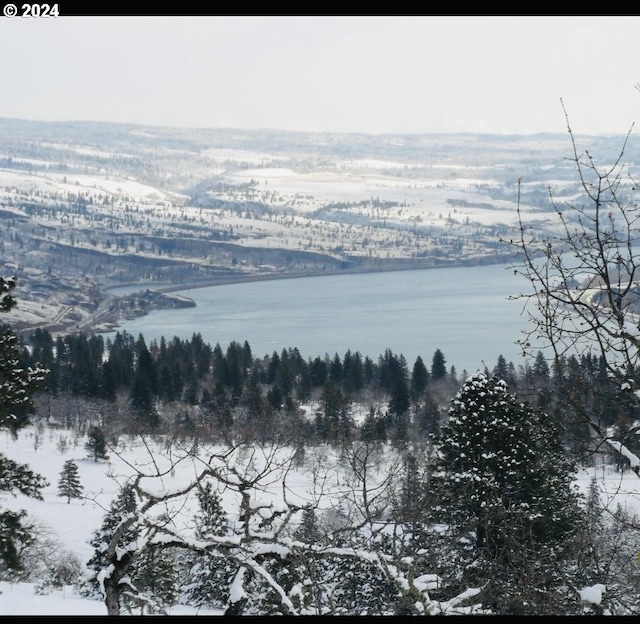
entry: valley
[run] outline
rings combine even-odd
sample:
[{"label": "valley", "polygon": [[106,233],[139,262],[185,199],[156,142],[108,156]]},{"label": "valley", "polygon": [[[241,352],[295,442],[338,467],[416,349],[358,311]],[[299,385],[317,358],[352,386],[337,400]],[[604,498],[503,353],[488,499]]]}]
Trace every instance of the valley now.
[{"label": "valley", "polygon": [[[574,163],[567,159],[572,146],[565,135],[506,136],[488,135],[341,135],[219,129],[178,129],[94,122],[34,122],[0,118],[0,244],[3,275],[16,275],[18,306],[5,319],[19,332],[41,327],[54,332],[99,331],[114,327],[120,317],[142,314],[151,307],[176,305],[176,301],[156,294],[189,287],[299,275],[313,275],[514,262],[512,254],[499,240],[517,232],[518,211],[539,236],[553,232],[554,203],[572,202],[581,194]],[[582,137],[580,142],[602,158],[615,158],[623,137]],[[140,293],[136,298],[116,296],[108,291],[122,285],[140,286]]]}]

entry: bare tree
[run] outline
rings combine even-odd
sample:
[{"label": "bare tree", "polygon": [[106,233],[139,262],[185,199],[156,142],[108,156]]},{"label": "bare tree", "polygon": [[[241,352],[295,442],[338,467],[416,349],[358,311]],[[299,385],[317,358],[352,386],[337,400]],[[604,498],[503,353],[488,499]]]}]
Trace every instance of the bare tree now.
[{"label": "bare tree", "polygon": [[[135,510],[126,513],[108,537],[102,569],[95,571],[109,615],[120,615],[124,601],[136,595],[131,573],[137,559],[146,549],[179,549],[216,556],[235,569],[227,589],[227,615],[242,615],[247,603],[263,596],[271,613],[292,615],[340,613],[332,606],[331,588],[309,582],[300,570],[308,569],[311,561],[336,567],[349,562],[375,575],[379,583],[392,588],[394,599],[409,595],[416,610],[422,613],[454,612],[476,596],[477,591],[471,589],[443,605],[429,598],[435,577],[426,570],[421,570],[376,539],[374,533],[389,532],[389,521],[383,511],[391,497],[383,491],[390,486],[379,455],[372,446],[363,445],[336,459],[334,464],[324,461],[325,474],[317,474],[318,491],[302,491],[289,483],[296,449],[276,445],[238,444],[206,448],[199,444],[179,446],[177,442],[158,451],[149,440],[141,439],[147,446],[149,460],[144,464],[130,465],[130,474],[118,478],[135,491]],[[197,536],[192,525],[198,489],[209,482],[224,500],[228,521],[227,533],[219,535]],[[345,513],[338,524],[328,523],[322,533],[309,540],[301,538],[299,531],[305,513],[333,509],[337,487],[343,494]],[[184,477],[186,467],[191,477],[172,488],[172,480],[179,470]],[[330,482],[327,475],[337,471],[337,463],[346,477]],[[282,494],[275,499],[271,494],[275,484]]]},{"label": "bare tree", "polygon": [[[502,239],[516,250],[519,259],[513,269],[529,282],[532,291],[514,296],[524,300],[531,323],[521,343],[524,354],[533,357],[542,351],[552,363],[557,382],[561,385],[574,422],[582,422],[591,432],[591,449],[595,451],[607,444],[627,457],[633,470],[639,474],[638,459],[625,442],[637,437],[637,426],[629,427],[627,440],[614,439],[612,430],[594,409],[594,405],[625,406],[633,411],[639,409],[640,365],[640,215],[637,204],[638,187],[624,153],[630,146],[632,127],[624,138],[618,153],[599,166],[589,150],[579,147],[584,143],[574,134],[562,102],[572,149],[572,157],[568,159],[576,169],[577,193],[565,189],[563,198],[557,198],[549,188],[553,219],[550,225],[540,219],[532,219],[522,201],[522,178],[518,182],[518,235],[513,239]],[[609,382],[599,385],[588,379],[579,387],[568,369],[573,357],[577,362],[595,358],[599,374]]]}]

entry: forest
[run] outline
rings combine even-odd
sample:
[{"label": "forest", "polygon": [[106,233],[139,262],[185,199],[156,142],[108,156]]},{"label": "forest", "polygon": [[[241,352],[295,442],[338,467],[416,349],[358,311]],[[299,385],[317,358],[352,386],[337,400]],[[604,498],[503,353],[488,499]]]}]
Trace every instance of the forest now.
[{"label": "forest", "polygon": [[[575,587],[616,578],[606,607],[617,613],[636,613],[638,540],[624,536],[623,525],[635,522],[626,510],[603,507],[594,482],[587,498],[571,486],[577,467],[609,462],[622,472],[630,467],[623,455],[594,446],[596,436],[580,414],[585,408],[626,448],[640,454],[631,426],[639,416],[597,357],[572,357],[551,368],[540,352],[532,367],[517,369],[500,355],[494,367],[461,380],[438,348],[426,364],[419,356],[413,364],[388,349],[374,361],[355,352],[303,359],[294,347],[256,359],[249,344],[207,345],[196,332],[189,341],[175,338],[149,344],[122,331],[112,340],[82,333],[55,337],[40,328],[15,345],[19,371],[46,370],[34,391],[32,420],[74,433],[94,461],[106,461],[134,439],[162,440],[173,469],[187,456],[211,453],[203,473],[188,486],[198,503],[190,532],[179,533],[157,515],[174,493],[153,494],[142,486],[143,471],[122,486],[94,537],[95,556],[85,563],[63,556],[38,580],[42,586],[72,583],[80,593],[106,602],[109,613],[162,613],[175,602],[217,608],[229,614],[332,614],[336,615],[458,613],[526,615],[603,613],[602,605],[584,605]],[[262,489],[262,479],[285,478],[282,464],[301,466],[320,449],[330,449],[347,464],[354,500],[329,512],[320,504],[282,510],[252,509],[244,495]],[[268,454],[261,469],[242,472],[227,457],[244,448]],[[68,460],[59,478],[60,496],[83,498],[74,463]],[[5,567],[2,579],[34,579],[34,570]],[[20,546],[27,562],[37,553],[38,536]],[[228,506],[226,490],[239,494],[238,509]],[[239,570],[243,570],[241,599],[233,601]],[[580,394],[582,403],[571,412],[566,406]],[[277,459],[274,449],[288,449],[287,460]],[[105,579],[111,556],[116,571]]]},{"label": "forest", "polygon": [[[348,444],[356,440],[391,443],[399,448],[428,439],[446,420],[449,403],[466,379],[459,378],[454,367],[447,367],[445,354],[438,348],[426,364],[419,355],[413,363],[388,349],[375,360],[356,351],[304,360],[295,347],[260,358],[253,357],[250,344],[234,342],[226,346],[205,344],[198,332],[188,341],[176,337],[147,344],[142,333],[136,338],[125,331],[106,341],[101,335],[72,334],[55,338],[46,330],[38,329],[27,339],[21,351],[21,366],[26,369],[44,366],[49,372],[34,401],[47,421],[67,427],[98,427],[107,435],[150,433],[197,437],[212,442],[224,440],[287,442],[294,444]],[[617,437],[634,452],[640,452],[632,437],[627,440],[625,424],[638,419],[634,406],[619,400],[619,391],[596,356],[569,357],[559,369],[551,368],[540,351],[531,367],[517,367],[500,355],[493,368],[484,374],[504,380],[516,396],[548,413],[564,442],[583,461],[587,461],[592,437],[588,427],[566,409],[565,385],[581,390],[601,428],[617,427]]]}]

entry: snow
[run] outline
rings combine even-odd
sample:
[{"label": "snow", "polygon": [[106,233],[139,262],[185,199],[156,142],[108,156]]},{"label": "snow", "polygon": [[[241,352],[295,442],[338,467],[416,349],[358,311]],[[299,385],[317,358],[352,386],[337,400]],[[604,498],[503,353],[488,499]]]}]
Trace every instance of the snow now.
[{"label": "snow", "polygon": [[579,591],[580,596],[583,601],[588,602],[594,604],[600,604],[602,600],[602,594],[606,591],[606,587],[601,584],[597,584],[590,587],[587,587]]},{"label": "snow", "polygon": [[617,452],[621,454],[628,459],[632,468],[637,468],[640,464],[640,458],[632,452],[620,442],[612,440],[608,440],[608,444],[614,448]]},{"label": "snow", "polygon": [[[98,601],[84,598],[78,595],[70,585],[60,590],[55,590],[45,595],[37,595],[35,583],[13,583],[0,582],[0,616],[14,615],[19,616],[33,616],[37,615],[50,616],[70,615],[79,616],[107,616],[105,603]],[[168,615],[176,616],[195,615],[202,615],[221,616],[223,611],[211,609],[197,608],[180,605],[176,605],[169,610]]]},{"label": "snow", "polygon": [[203,156],[219,162],[227,162],[250,163],[258,165],[275,161],[287,161],[291,158],[287,156],[278,156],[273,154],[256,152],[248,150],[234,149],[210,148],[199,152]]},{"label": "snow", "polygon": [[[24,509],[37,524],[50,530],[61,547],[72,552],[84,565],[94,553],[90,542],[95,530],[100,528],[107,509],[119,492],[119,481],[134,470],[148,471],[153,462],[159,472],[166,472],[162,478],[144,480],[156,482],[145,486],[150,491],[175,491],[201,471],[202,465],[198,462],[182,461],[170,472],[171,459],[166,455],[164,441],[122,438],[119,453],[109,452],[109,460],[96,462],[88,457],[84,449],[86,438],[66,429],[30,425],[19,432],[17,440],[6,431],[0,432],[0,453],[20,463],[28,464],[31,469],[47,478],[49,484],[43,491],[43,502],[20,495],[0,500],[1,507],[17,510]],[[1,583],[0,591],[0,615],[47,614],[51,615],[106,614],[106,608],[102,602],[81,598],[69,586],[63,591],[53,591],[45,596],[35,595],[35,585]],[[84,489],[84,498],[68,501],[58,495],[58,481],[64,462],[70,459],[78,465],[78,478]],[[311,502],[312,478],[307,469],[293,470],[287,477],[287,499],[301,505]],[[270,492],[264,492],[254,504],[271,505],[273,510],[283,509],[283,482],[286,460],[293,453],[293,449],[282,449],[284,463],[282,476],[271,479]],[[243,449],[226,457],[227,464],[236,467],[249,459],[258,466],[271,460],[270,454],[263,454],[260,449]],[[320,457],[309,461],[324,464],[328,474],[337,461],[326,448]],[[223,498],[226,508],[237,510],[237,500],[225,491]],[[177,605],[170,610],[171,615],[195,613],[195,609]],[[187,511],[194,511],[196,503],[192,500],[186,502]],[[273,544],[271,552],[283,552],[282,544]],[[148,451],[149,446],[155,455],[151,461]]]},{"label": "snow", "polygon": [[31,174],[17,173],[11,170],[0,169],[0,187],[35,188],[44,191],[63,191],[74,193],[89,191],[134,197],[140,200],[152,198],[170,201],[178,197],[179,195],[158,190],[158,188],[141,183],[131,178],[116,175],[92,174],[77,173],[73,172],[57,173],[53,172],[45,173],[40,172]]},{"label": "snow", "polygon": [[[101,526],[106,510],[119,492],[118,480],[135,468],[142,469],[151,465],[146,445],[136,438],[124,438],[120,447],[122,456],[112,452],[108,461],[96,462],[87,457],[84,447],[86,438],[65,429],[30,425],[19,432],[17,440],[7,432],[0,432],[0,453],[18,462],[28,464],[32,470],[45,476],[50,483],[43,491],[44,500],[40,501],[20,495],[0,500],[2,507],[13,509],[25,509],[31,518],[50,530],[63,548],[73,553],[84,565],[94,552],[89,542],[94,532]],[[0,583],[0,615],[106,615],[105,603],[79,596],[70,585],[41,596],[33,583],[5,583]],[[638,477],[630,470],[615,472],[611,466],[602,465],[579,472],[578,484],[585,494],[595,476],[603,506],[620,504],[632,513],[640,513],[640,497],[638,493]],[[323,467],[326,476],[333,475],[339,483],[344,481],[337,468],[340,459],[324,447],[320,454],[308,448],[305,465],[291,470],[287,475],[287,497],[301,504],[312,499],[313,479],[319,465]],[[77,464],[79,480],[84,489],[85,498],[68,501],[58,495],[57,483],[64,463],[71,458]],[[196,474],[197,465],[185,461],[177,465],[175,470],[162,478],[163,491],[173,491]],[[273,479],[268,491],[261,492],[259,504],[273,504],[273,509],[283,509],[283,485],[281,479]],[[158,470],[163,471],[170,460],[162,451],[164,442],[145,440],[153,451]],[[580,596],[585,602],[599,603],[605,588],[597,584],[580,590]],[[220,616],[220,611],[199,609],[178,605],[169,610],[170,615],[208,614]],[[242,462],[249,457],[259,462],[269,460],[270,455],[246,450],[235,454],[229,461]],[[415,580],[419,586],[427,588],[437,582],[437,577],[426,572]],[[243,597],[240,575],[232,587],[238,598]],[[234,509],[233,501],[224,493],[225,508]],[[272,553],[284,548],[283,544],[274,544]],[[454,608],[455,604],[444,604],[440,607],[447,610]],[[186,504],[193,512],[195,503],[191,501]],[[333,496],[341,496],[340,491],[336,486]],[[478,591],[471,588],[469,596]]]}]

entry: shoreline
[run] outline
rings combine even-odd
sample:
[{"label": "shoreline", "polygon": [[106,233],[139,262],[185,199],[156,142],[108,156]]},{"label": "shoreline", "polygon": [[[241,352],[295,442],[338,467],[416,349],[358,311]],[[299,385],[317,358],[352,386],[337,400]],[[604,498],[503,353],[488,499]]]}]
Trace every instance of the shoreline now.
[{"label": "shoreline", "polygon": [[448,268],[459,268],[479,266],[501,265],[508,266],[514,261],[501,258],[493,262],[472,262],[472,261],[434,265],[429,267],[366,267],[343,269],[336,269],[321,271],[308,271],[285,273],[267,273],[245,274],[239,273],[232,275],[216,277],[209,277],[180,284],[170,283],[161,284],[132,282],[116,284],[104,290],[109,296],[111,291],[119,288],[138,287],[141,291],[146,289],[162,293],[169,293],[218,286],[259,281],[267,281],[313,277],[360,274],[430,270]]}]

